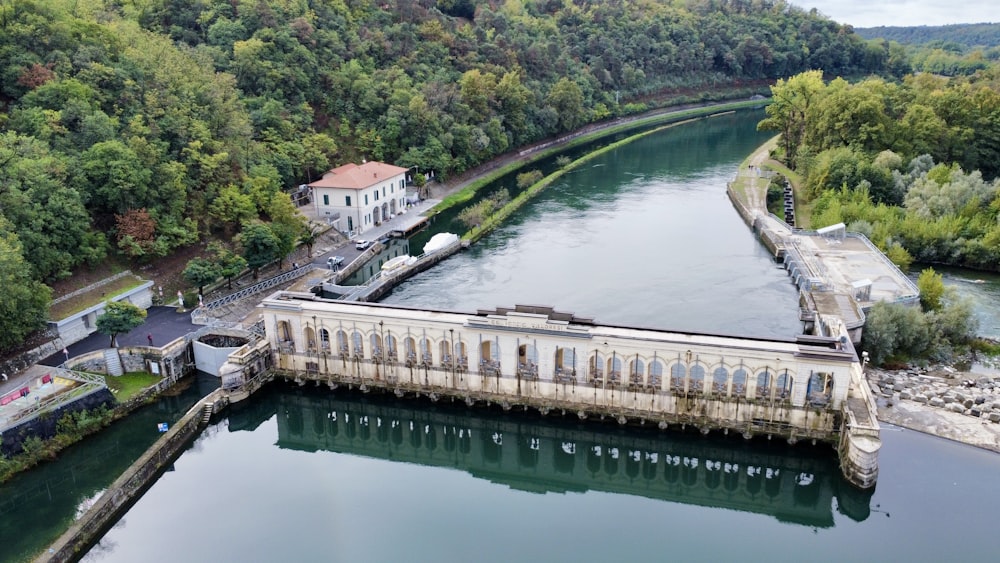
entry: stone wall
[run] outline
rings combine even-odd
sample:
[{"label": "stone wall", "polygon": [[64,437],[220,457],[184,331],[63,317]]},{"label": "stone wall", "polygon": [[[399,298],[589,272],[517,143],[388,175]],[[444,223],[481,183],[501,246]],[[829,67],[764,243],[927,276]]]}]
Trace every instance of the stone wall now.
[{"label": "stone wall", "polygon": [[99,497],[95,504],[36,561],[61,562],[78,560],[82,552],[99,539],[125,509],[150,486],[167,466],[174,461],[184,447],[198,434],[206,402],[214,403],[222,399],[222,392],[217,390],[197,403],[166,433]]},{"label": "stone wall", "polygon": [[0,372],[13,376],[30,367],[36,364],[42,359],[61,351],[64,347],[62,340],[58,338],[58,334],[54,330],[48,329],[47,336],[53,339],[35,348],[4,359],[0,360]]},{"label": "stone wall", "polygon": [[37,437],[43,439],[48,439],[54,436],[57,432],[59,420],[66,414],[86,410],[96,409],[102,406],[111,406],[115,404],[115,399],[108,388],[104,387],[73,402],[59,407],[52,411],[34,417],[21,424],[2,433],[2,440],[0,440],[0,453],[6,456],[12,456],[23,452],[22,444],[28,437]]}]

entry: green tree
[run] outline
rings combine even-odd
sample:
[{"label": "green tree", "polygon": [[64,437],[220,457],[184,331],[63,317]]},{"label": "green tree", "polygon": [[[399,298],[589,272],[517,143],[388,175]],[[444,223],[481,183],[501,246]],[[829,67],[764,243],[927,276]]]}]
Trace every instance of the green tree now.
[{"label": "green tree", "polygon": [[320,234],[319,228],[314,226],[315,227],[304,229],[302,233],[299,235],[298,242],[306,247],[308,260],[312,258],[314,244],[318,241]]},{"label": "green tree", "polygon": [[945,293],[945,287],[943,281],[943,275],[936,273],[933,268],[925,268],[920,274],[917,281],[917,285],[920,295],[920,301],[924,311],[939,311],[942,307],[942,298]]},{"label": "green tree", "polygon": [[555,110],[558,115],[558,125],[560,130],[566,131],[575,129],[585,122],[585,112],[583,104],[583,93],[579,85],[565,76],[553,85],[546,98],[546,104]]},{"label": "green tree", "polygon": [[220,274],[227,282],[227,288],[232,290],[232,279],[240,275],[247,267],[247,262],[243,257],[236,253],[226,246],[220,243],[211,243],[208,248],[212,253],[215,260],[219,265],[220,269]]},{"label": "green tree", "polygon": [[96,327],[99,333],[110,336],[110,347],[117,347],[117,335],[128,332],[143,324],[147,315],[147,311],[127,301],[108,301],[102,314],[96,318]]},{"label": "green tree", "polygon": [[279,192],[272,195],[268,204],[267,213],[271,220],[270,228],[279,241],[279,267],[285,257],[294,251],[296,243],[301,235],[308,230],[308,221],[298,210],[292,202],[288,194],[283,192]]},{"label": "green tree", "polygon": [[231,235],[236,226],[256,218],[259,214],[251,197],[241,192],[236,186],[231,185],[223,188],[210,205],[209,210],[210,216],[223,224],[224,230],[227,236]]},{"label": "green tree", "polygon": [[44,327],[50,301],[51,291],[48,287],[31,278],[31,266],[23,259],[21,243],[11,229],[11,224],[0,216],[0,286],[4,295],[0,302],[0,351],[6,351],[20,344],[26,336],[34,331]]},{"label": "green tree", "polygon": [[771,87],[772,101],[765,109],[767,117],[758,124],[758,129],[764,131],[776,131],[780,133],[782,146],[787,164],[795,168],[797,152],[805,137],[808,114],[815,100],[824,88],[821,70],[802,72],[786,80],[780,79]]},{"label": "green tree", "polygon": [[281,242],[278,237],[266,223],[256,221],[245,225],[237,240],[242,249],[242,255],[248,266],[253,272],[254,279],[258,278],[260,268],[277,260],[281,255]]},{"label": "green tree", "polygon": [[198,288],[198,293],[203,295],[203,287],[208,284],[215,282],[222,274],[222,268],[219,261],[205,258],[194,258],[188,262],[182,273],[185,280],[192,285]]}]

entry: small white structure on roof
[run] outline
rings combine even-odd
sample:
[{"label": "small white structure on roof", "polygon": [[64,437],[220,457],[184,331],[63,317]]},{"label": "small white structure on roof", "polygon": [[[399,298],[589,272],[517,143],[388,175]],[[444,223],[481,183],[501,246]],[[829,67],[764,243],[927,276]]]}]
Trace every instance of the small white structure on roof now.
[{"label": "small white structure on roof", "polygon": [[816,233],[826,239],[828,243],[836,244],[842,242],[846,235],[846,226],[843,222],[821,228],[816,230]]},{"label": "small white structure on roof", "polygon": [[360,165],[349,163],[326,172],[321,179],[307,185],[312,191],[314,204],[318,218],[325,219],[338,230],[360,234],[382,223],[403,210],[406,204],[405,174],[408,169],[380,162],[365,162]]}]

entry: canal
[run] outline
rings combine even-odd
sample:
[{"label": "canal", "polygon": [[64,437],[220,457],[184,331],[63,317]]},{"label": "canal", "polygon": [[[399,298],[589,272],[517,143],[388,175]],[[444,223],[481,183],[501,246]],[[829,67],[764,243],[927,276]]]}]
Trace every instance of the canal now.
[{"label": "canal", "polygon": [[[873,493],[859,493],[842,482],[833,452],[825,447],[673,432],[513,411],[508,413],[306,387],[277,385],[216,420],[89,554],[87,561],[434,561],[735,559],[800,560],[974,559],[992,556],[998,546],[990,510],[1000,456],[916,433],[885,428],[878,485]],[[680,330],[791,337],[798,332],[796,292],[782,269],[772,262],[730,206],[723,189],[742,159],[764,140],[754,127],[762,112],[744,112],[683,125],[609,153],[560,180],[478,245],[401,285],[385,300],[396,304],[467,310],[520,303],[549,305],[602,321]],[[71,507],[100,490],[98,483],[87,489],[35,495],[3,514],[26,525],[2,527],[4,546],[64,524],[69,515],[45,507],[56,498]],[[0,559],[19,559],[26,550],[4,551]]]}]

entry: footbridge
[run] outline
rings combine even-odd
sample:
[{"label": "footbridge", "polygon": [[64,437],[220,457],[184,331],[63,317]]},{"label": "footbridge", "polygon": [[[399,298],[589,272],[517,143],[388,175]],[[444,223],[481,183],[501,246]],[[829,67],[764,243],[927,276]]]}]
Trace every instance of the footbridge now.
[{"label": "footbridge", "polygon": [[662,430],[673,426],[742,433],[747,439],[757,435],[834,443],[840,453],[842,469],[848,480],[862,488],[873,486],[877,476],[878,428],[872,399],[862,380],[862,368],[842,324],[836,319],[816,323],[826,334],[786,340],[675,332],[649,328],[608,325],[543,306],[520,306],[470,312],[442,311],[322,299],[310,293],[282,291],[265,298],[260,307],[267,337],[250,348],[234,352],[222,370],[223,386],[238,392],[242,386],[257,387],[262,373],[273,373],[298,380],[381,389],[397,393],[462,399],[470,405],[484,403],[587,417],[615,418],[619,423],[657,424]]}]

